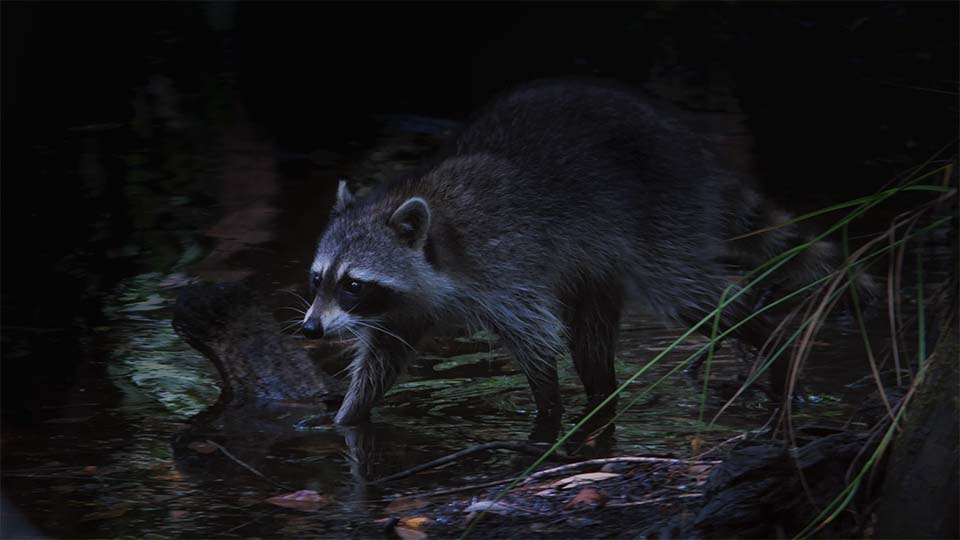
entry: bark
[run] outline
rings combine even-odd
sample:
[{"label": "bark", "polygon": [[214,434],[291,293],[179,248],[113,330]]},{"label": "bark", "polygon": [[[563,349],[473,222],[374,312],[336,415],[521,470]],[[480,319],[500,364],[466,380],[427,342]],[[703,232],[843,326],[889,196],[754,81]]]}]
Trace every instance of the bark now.
[{"label": "bark", "polygon": [[958,468],[960,441],[960,398],[958,394],[958,358],[960,354],[956,324],[952,322],[944,333],[932,357],[924,380],[908,410],[902,432],[897,437],[889,460],[877,510],[878,519],[877,532],[879,538],[960,538],[960,524],[958,518],[960,475]]}]

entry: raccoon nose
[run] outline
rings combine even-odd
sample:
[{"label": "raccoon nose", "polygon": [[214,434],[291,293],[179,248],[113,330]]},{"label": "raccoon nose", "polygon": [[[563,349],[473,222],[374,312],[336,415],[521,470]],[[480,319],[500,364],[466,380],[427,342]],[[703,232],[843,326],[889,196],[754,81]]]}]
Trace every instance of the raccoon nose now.
[{"label": "raccoon nose", "polygon": [[322,338],[324,334],[322,323],[317,319],[311,318],[304,323],[302,328],[305,336],[312,339]]}]

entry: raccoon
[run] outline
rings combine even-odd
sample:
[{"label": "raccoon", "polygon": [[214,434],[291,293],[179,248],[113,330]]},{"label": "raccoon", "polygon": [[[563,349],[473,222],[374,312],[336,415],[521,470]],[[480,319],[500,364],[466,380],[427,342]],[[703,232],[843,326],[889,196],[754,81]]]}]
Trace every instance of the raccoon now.
[{"label": "raccoon", "polygon": [[[569,353],[592,404],[607,397],[616,387],[614,355],[621,312],[626,301],[638,302],[662,318],[690,325],[714,310],[729,282],[728,260],[761,258],[791,244],[793,231],[755,237],[735,247],[729,239],[768,224],[772,217],[763,198],[743,178],[722,168],[704,140],[671,114],[627,87],[591,81],[531,83],[501,97],[479,112],[444,151],[414,173],[398,177],[359,201],[341,181],[330,221],[320,240],[309,274],[313,301],[303,320],[303,332],[312,339],[332,335],[353,337],[356,345],[347,394],[335,418],[338,424],[362,423],[414,354],[416,341],[437,321],[457,317],[496,333],[528,379],[541,418],[561,414],[556,362]],[[735,337],[753,346],[764,343],[769,323],[758,317],[736,330]],[[728,328],[751,313],[752,300],[745,294],[722,311],[722,326]],[[782,385],[784,368],[773,369],[774,385]],[[809,273],[821,273],[818,260],[805,265]]]}]

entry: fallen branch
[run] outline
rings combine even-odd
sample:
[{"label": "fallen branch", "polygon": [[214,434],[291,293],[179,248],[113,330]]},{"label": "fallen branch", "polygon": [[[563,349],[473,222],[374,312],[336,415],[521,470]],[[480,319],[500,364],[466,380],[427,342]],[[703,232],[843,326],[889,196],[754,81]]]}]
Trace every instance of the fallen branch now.
[{"label": "fallen branch", "polygon": [[526,484],[541,478],[555,474],[597,465],[601,465],[609,463],[652,463],[676,465],[716,465],[722,462],[715,460],[698,460],[651,457],[632,457],[626,456],[624,457],[602,458],[583,461],[560,466],[536,472],[527,477],[523,483]]},{"label": "fallen branch", "polygon": [[210,440],[206,440],[205,443],[209,444],[219,450],[227,457],[239,465],[265,480],[279,487],[286,489],[293,489],[288,486],[272,479],[266,476],[254,468],[233,455],[225,448],[221,445]]}]

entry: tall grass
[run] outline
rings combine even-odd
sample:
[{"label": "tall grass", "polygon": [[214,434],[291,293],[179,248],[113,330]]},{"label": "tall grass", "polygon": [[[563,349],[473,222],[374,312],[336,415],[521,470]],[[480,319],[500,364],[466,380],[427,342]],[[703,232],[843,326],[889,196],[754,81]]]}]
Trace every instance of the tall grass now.
[{"label": "tall grass", "polygon": [[[786,226],[849,208],[848,213],[807,242],[792,248],[766,262],[743,277],[739,285],[727,287],[715,308],[619,385],[613,393],[585,415],[522,473],[493,499],[499,501],[554,453],[576,432],[588,424],[592,418],[616,399],[619,394],[648,372],[704,325],[712,323],[709,340],[662,376],[646,386],[614,414],[600,430],[608,426],[663,382],[687,366],[696,358],[706,354],[706,364],[700,408],[701,427],[704,415],[711,362],[716,345],[752,319],[783,305],[796,305],[762,348],[758,357],[763,362],[754,368],[739,390],[720,409],[710,421],[708,428],[776,361],[789,352],[790,374],[782,422],[789,439],[793,441],[791,425],[791,397],[796,388],[799,373],[817,334],[827,317],[849,290],[858,327],[862,335],[871,373],[883,398],[890,422],[879,445],[861,469],[844,490],[799,536],[804,537],[818,530],[835,518],[849,503],[857,491],[864,476],[880,459],[893,437],[896,427],[925,371],[925,336],[922,282],[918,282],[919,305],[918,346],[920,367],[905,397],[897,404],[890,403],[883,391],[878,363],[870,344],[855,282],[861,272],[884,256],[889,256],[895,269],[888,271],[888,315],[892,326],[901,319],[898,299],[903,256],[907,245],[928,232],[946,226],[951,217],[935,218],[924,226],[917,227],[922,218],[928,218],[934,208],[957,196],[957,190],[948,186],[955,170],[953,162],[935,161],[936,156],[916,168],[895,186],[882,189],[871,195],[833,205],[798,217],[779,226]],[[840,232],[845,256],[842,264],[831,273],[786,293],[721,332],[719,321],[724,308],[775,275],[778,270],[818,242]],[[898,216],[885,231],[876,235],[855,251],[850,251],[849,225],[872,209],[909,191],[937,195],[934,199]],[[899,383],[903,346],[897,346],[895,337],[892,354]],[[468,525],[461,538],[465,538],[483,517],[483,512]],[[937,176],[943,179],[940,185],[920,183]],[[761,234],[773,229],[763,229],[745,235]],[[801,319],[787,336],[795,319]]]}]

